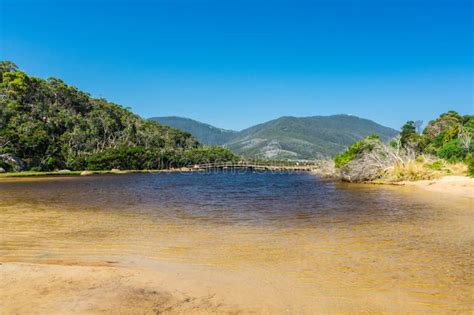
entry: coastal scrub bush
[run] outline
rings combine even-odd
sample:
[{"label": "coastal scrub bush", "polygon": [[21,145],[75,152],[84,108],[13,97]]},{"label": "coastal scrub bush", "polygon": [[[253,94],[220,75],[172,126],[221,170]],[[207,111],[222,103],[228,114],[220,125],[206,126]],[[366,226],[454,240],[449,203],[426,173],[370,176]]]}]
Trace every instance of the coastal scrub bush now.
[{"label": "coastal scrub bush", "polygon": [[212,163],[220,162],[237,161],[238,157],[231,153],[228,149],[210,146],[185,150],[147,150],[143,147],[126,147],[122,146],[117,148],[96,153],[86,159],[86,168],[89,170],[107,170],[112,169],[133,170],[154,169],[173,168],[191,166],[195,164]]},{"label": "coastal scrub bush", "polygon": [[468,174],[470,177],[474,177],[474,157],[470,154],[467,159],[468,169]]},{"label": "coastal scrub bush", "polygon": [[346,151],[335,157],[335,164],[342,179],[349,181],[366,181],[379,180],[392,181],[430,179],[445,175],[464,174],[473,172],[472,160],[474,131],[474,115],[468,115],[462,116],[452,110],[441,115],[436,119],[429,122],[421,135],[416,131],[416,123],[412,121],[407,122],[402,128],[400,136],[394,139],[387,146],[374,136],[367,137],[355,143]]},{"label": "coastal scrub bush", "polygon": [[356,142],[350,146],[347,150],[342,153],[334,158],[336,168],[340,168],[347,165],[351,161],[355,159],[359,155],[365,151],[369,151],[373,149],[378,141],[379,143],[381,138],[377,135],[369,135],[361,140]]},{"label": "coastal scrub bush", "polygon": [[370,181],[382,178],[386,172],[398,162],[403,161],[401,156],[399,155],[400,149],[398,146],[395,148],[389,145],[383,144],[377,136],[371,135],[355,143],[340,155],[335,158],[335,164],[341,178],[346,181],[354,181],[358,182],[365,181]]},{"label": "coastal scrub bush", "polygon": [[103,170],[116,168],[119,169],[143,169],[143,165],[146,158],[145,155],[145,149],[142,147],[118,147],[120,148],[110,149],[91,155],[87,160],[87,169],[92,170]]},{"label": "coastal scrub bush", "polygon": [[189,164],[187,165],[196,164],[212,163],[227,162],[235,162],[239,160],[239,158],[227,149],[222,147],[205,146],[205,147],[196,148],[188,150],[184,154],[184,156],[187,160]]},{"label": "coastal scrub bush", "polygon": [[452,139],[447,142],[444,143],[437,153],[438,157],[448,160],[450,162],[459,162],[465,160],[467,153],[468,153],[466,148],[462,145],[460,139]]}]

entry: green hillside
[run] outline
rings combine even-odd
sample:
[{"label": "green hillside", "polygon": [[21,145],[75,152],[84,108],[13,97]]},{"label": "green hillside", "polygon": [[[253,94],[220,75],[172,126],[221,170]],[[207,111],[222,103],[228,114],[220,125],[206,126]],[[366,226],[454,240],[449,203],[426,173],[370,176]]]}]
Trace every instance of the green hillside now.
[{"label": "green hillside", "polygon": [[332,115],[334,116],[292,117],[284,117],[251,127],[242,131],[230,142],[226,144],[233,152],[247,156],[255,156],[267,158],[313,159],[319,155],[332,156],[342,151],[354,142],[370,134],[379,134],[383,140],[387,140],[398,134],[396,130],[382,126],[372,121],[348,115]]},{"label": "green hillside", "polygon": [[396,130],[382,126],[372,121],[348,115],[332,115],[334,116],[294,117],[284,117],[253,126],[239,132],[220,129],[188,119],[179,117],[163,118],[155,118],[163,124],[191,132],[201,142],[211,144],[219,144],[229,148],[233,152],[239,155],[267,159],[313,159],[319,156],[332,156],[341,152],[354,142],[370,134],[379,134],[382,140],[387,140],[398,134]]},{"label": "green hillside", "polygon": [[161,123],[161,124],[189,132],[194,136],[202,143],[210,145],[222,145],[230,141],[234,137],[239,133],[237,131],[221,129],[192,119],[173,116],[167,117],[156,117],[149,119]]},{"label": "green hillside", "polygon": [[99,170],[115,168],[128,169],[155,169],[179,166],[202,162],[208,162],[214,159],[227,160],[236,158],[227,150],[217,147],[202,147],[190,133],[161,125],[155,122],[143,119],[120,106],[102,99],[96,99],[56,78],[42,79],[31,76],[17,69],[16,65],[10,62],[0,62],[0,171],[23,170],[36,170],[47,171],[59,169],[80,170],[86,169]]}]

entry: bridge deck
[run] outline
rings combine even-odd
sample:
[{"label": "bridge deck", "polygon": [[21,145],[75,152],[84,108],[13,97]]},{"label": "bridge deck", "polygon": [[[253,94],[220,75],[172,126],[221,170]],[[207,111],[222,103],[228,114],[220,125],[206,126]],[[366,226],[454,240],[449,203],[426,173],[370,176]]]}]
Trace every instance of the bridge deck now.
[{"label": "bridge deck", "polygon": [[290,166],[292,165],[280,165],[264,164],[242,163],[208,163],[204,164],[197,164],[193,166],[193,169],[199,170],[216,169],[246,169],[269,170],[284,170],[305,171],[310,171],[313,167],[306,165],[302,166],[298,165]]}]

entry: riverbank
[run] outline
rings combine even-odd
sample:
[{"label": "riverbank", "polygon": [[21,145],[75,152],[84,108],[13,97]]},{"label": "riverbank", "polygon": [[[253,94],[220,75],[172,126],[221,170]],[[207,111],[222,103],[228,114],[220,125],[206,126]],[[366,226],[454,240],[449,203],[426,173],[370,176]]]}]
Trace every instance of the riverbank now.
[{"label": "riverbank", "polygon": [[202,166],[194,167],[186,167],[155,170],[156,169],[146,170],[108,170],[92,171],[88,170],[82,171],[71,171],[67,170],[51,171],[28,171],[14,172],[0,173],[0,178],[30,177],[53,176],[81,176],[96,175],[119,174],[146,173],[162,173],[185,172],[200,172],[218,169],[236,169],[240,170],[245,169],[259,171],[296,171],[294,172],[303,171],[311,171],[310,167],[286,166],[260,165],[236,165],[234,166],[220,166],[200,167]]},{"label": "riverbank", "polygon": [[[457,197],[461,197],[474,198],[474,178],[466,176],[466,169],[462,169],[453,175],[445,175],[435,174],[437,177],[425,180],[394,180],[382,179],[371,181],[362,182],[363,184],[382,185],[412,186],[426,191],[446,194]],[[331,179],[335,181],[339,181],[343,180],[333,171],[321,170],[313,170],[311,173],[319,177],[324,178]]]},{"label": "riverbank", "polygon": [[474,179],[466,176],[445,176],[438,179],[431,180],[409,181],[405,181],[397,183],[398,185],[411,186],[419,188],[428,191],[451,195],[459,197],[465,197],[474,199]]},{"label": "riverbank", "polygon": [[161,173],[172,172],[185,172],[192,171],[192,168],[176,168],[172,169],[150,170],[112,170],[90,171],[89,170],[83,171],[71,171],[67,170],[53,171],[29,171],[15,172],[1,173],[0,178],[28,177],[54,176],[82,176],[95,175],[118,174],[145,173],[156,173],[163,172]]}]

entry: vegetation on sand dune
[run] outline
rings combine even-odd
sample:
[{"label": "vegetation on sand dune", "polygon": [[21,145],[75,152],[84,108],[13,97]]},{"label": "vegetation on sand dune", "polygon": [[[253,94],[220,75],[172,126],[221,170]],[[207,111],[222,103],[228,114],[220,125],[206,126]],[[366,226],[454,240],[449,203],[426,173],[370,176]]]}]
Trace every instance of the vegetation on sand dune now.
[{"label": "vegetation on sand dune", "polygon": [[471,176],[474,171],[472,164],[474,148],[473,140],[474,130],[474,115],[468,115],[462,116],[455,112],[451,111],[428,123],[422,134],[417,133],[414,121],[407,122],[401,129],[400,136],[391,141],[389,145],[384,144],[375,136],[370,136],[353,144],[343,153],[335,157],[335,164],[341,178],[348,181],[370,181],[381,179],[394,181],[403,180],[410,180],[429,179],[446,174],[460,174],[465,173],[468,165]]},{"label": "vegetation on sand dune", "polygon": [[345,151],[339,155],[336,156],[334,160],[335,162],[335,166],[339,168],[345,166],[350,162],[357,158],[361,153],[368,151],[372,151],[380,142],[380,137],[377,135],[370,135],[358,141],[353,144]]}]

